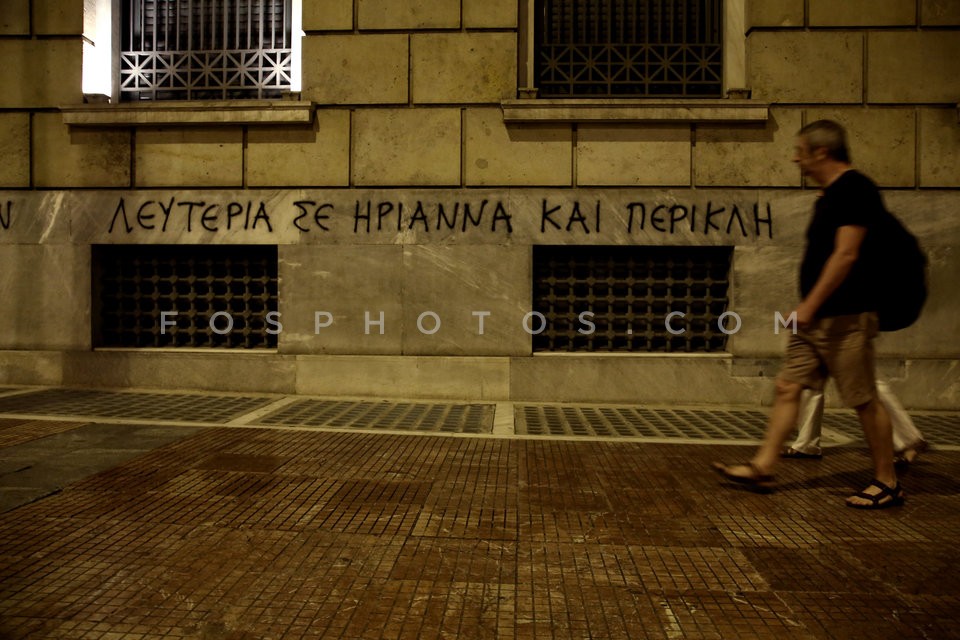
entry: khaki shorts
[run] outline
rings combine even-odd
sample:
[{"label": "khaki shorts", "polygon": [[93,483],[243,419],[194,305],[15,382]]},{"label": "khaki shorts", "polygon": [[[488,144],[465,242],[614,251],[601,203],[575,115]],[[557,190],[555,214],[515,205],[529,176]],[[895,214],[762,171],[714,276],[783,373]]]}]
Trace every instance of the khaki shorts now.
[{"label": "khaki shorts", "polygon": [[806,328],[799,328],[796,334],[791,336],[788,344],[785,363],[778,376],[783,380],[793,382],[813,389],[822,390],[828,376],[833,376],[842,400],[847,406],[856,407],[867,403],[876,397],[873,339],[877,335],[878,327],[876,313],[870,313],[816,319]]}]

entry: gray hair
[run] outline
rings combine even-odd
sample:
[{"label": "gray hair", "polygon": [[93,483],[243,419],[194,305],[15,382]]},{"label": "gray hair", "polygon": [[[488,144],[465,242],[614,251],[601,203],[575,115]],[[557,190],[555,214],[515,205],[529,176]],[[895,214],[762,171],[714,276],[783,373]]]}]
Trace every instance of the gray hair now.
[{"label": "gray hair", "polygon": [[808,124],[801,128],[798,134],[806,139],[811,151],[821,147],[826,149],[828,156],[836,160],[847,163],[851,161],[846,139],[846,131],[839,123],[829,120],[818,120]]}]

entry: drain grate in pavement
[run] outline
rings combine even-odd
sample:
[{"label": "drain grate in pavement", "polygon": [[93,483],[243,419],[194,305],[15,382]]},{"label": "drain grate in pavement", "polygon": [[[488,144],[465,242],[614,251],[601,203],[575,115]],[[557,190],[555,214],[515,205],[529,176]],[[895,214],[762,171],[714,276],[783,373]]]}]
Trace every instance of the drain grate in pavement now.
[{"label": "drain grate in pavement", "polygon": [[406,403],[396,402],[347,401],[304,399],[292,403],[258,420],[258,424],[285,426],[341,428],[346,429],[378,429],[425,432],[475,433],[492,433],[495,405],[489,404]]},{"label": "drain grate in pavement", "polygon": [[[756,440],[762,438],[768,418],[768,410],[678,409],[569,405],[517,405],[515,425],[517,433],[531,435],[671,438],[711,440]],[[912,414],[917,427],[931,444],[960,445],[960,413]],[[831,412],[824,414],[823,426],[855,439],[862,439],[862,431],[855,414],[851,412]]]},{"label": "drain grate in pavement", "polygon": [[0,398],[0,413],[34,415],[47,415],[170,421],[209,422],[223,422],[266,405],[275,400],[267,398],[215,395],[177,394],[69,389],[51,389]]},{"label": "drain grate in pavement", "polygon": [[762,437],[768,416],[763,411],[741,410],[659,409],[639,407],[609,407],[538,405],[520,405],[516,414],[516,430],[518,434],[539,435],[564,435],[665,438],[754,440]]},{"label": "drain grate in pavement", "polygon": [[[960,445],[960,413],[943,412],[935,414],[929,414],[919,413],[910,415],[915,425],[929,443],[945,445]],[[853,438],[862,438],[862,430],[855,414],[851,411],[845,412],[825,412],[823,420],[824,427],[833,429]]]}]

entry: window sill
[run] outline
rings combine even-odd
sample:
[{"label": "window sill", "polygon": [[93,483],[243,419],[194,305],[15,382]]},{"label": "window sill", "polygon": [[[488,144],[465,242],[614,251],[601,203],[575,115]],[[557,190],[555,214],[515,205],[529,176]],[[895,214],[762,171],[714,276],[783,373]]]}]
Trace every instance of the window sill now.
[{"label": "window sill", "polygon": [[233,101],[152,101],[144,103],[98,104],[65,105],[60,107],[64,123],[71,126],[109,127],[114,126],[152,126],[165,125],[184,126],[199,125],[203,126],[269,124],[307,124],[313,121],[314,103],[289,100],[237,100]]},{"label": "window sill", "polygon": [[546,122],[561,123],[584,122],[640,122],[663,123],[688,122],[737,123],[760,123],[769,120],[769,103],[746,99],[517,99],[502,101],[501,106],[505,123],[531,123]]}]

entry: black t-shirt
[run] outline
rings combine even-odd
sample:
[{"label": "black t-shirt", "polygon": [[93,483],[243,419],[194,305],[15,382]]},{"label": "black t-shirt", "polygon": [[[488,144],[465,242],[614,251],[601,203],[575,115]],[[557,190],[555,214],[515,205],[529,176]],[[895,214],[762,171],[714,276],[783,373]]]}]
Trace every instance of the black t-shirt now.
[{"label": "black t-shirt", "polygon": [[815,285],[825,264],[834,249],[836,234],[840,227],[850,225],[865,227],[867,232],[856,261],[846,278],[817,311],[816,317],[829,317],[853,314],[876,310],[875,296],[876,282],[875,260],[872,254],[878,225],[882,219],[885,209],[877,186],[869,178],[854,170],[848,170],[826,188],[817,200],[813,217],[806,233],[807,244],[801,268],[800,281],[801,295],[805,298]]}]

